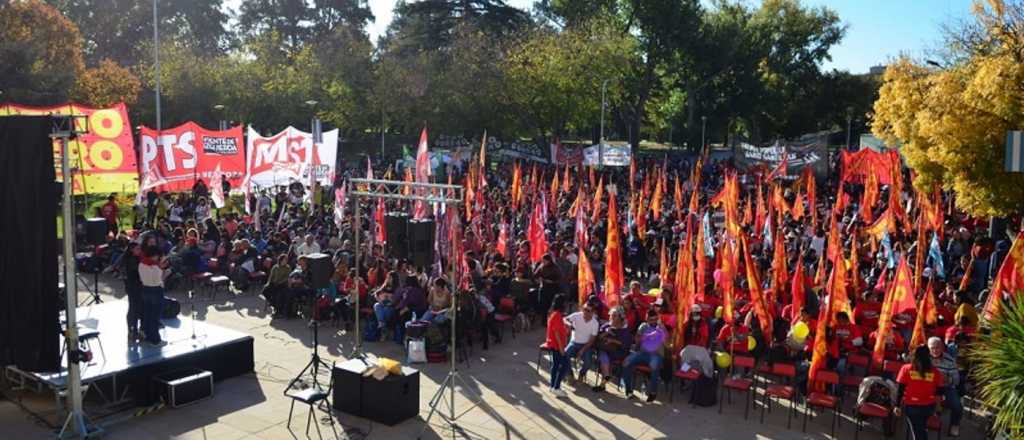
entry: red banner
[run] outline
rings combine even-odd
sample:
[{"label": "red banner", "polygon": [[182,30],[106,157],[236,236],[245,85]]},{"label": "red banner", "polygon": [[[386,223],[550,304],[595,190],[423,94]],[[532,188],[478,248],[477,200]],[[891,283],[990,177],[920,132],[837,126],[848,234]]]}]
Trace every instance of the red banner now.
[{"label": "red banner", "polygon": [[191,189],[197,180],[204,180],[208,185],[216,175],[221,174],[236,188],[240,185],[245,173],[245,161],[242,138],[242,127],[238,126],[225,131],[207,130],[192,121],[176,127],[162,130],[158,134],[156,130],[143,126],[140,135],[140,152],[141,156],[140,173],[145,176],[155,168],[155,178],[162,183],[152,188],[159,191],[186,191]]},{"label": "red banner", "polygon": [[[76,194],[91,193],[136,192],[138,185],[138,172],[129,119],[126,110],[125,104],[120,103],[108,108],[98,109],[69,103],[64,105],[49,107],[31,107],[12,104],[0,104],[0,116],[33,115],[80,115],[84,117],[74,118],[76,130],[85,132],[69,143],[70,165],[80,170],[74,177],[73,189]],[[55,142],[54,149],[56,174],[58,181],[62,181],[61,172],[62,150],[60,145]]]},{"label": "red banner", "polygon": [[841,150],[842,180],[853,183],[863,183],[868,174],[874,172],[880,184],[887,185],[892,184],[892,170],[901,165],[899,154],[894,150],[879,152],[866,148],[851,154],[845,150]]}]

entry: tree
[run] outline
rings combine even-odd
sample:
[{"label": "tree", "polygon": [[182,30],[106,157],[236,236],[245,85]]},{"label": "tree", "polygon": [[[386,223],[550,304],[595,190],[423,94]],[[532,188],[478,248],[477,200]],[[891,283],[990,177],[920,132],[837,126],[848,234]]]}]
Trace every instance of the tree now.
[{"label": "tree", "polygon": [[81,51],[81,37],[77,27],[54,8],[36,0],[5,2],[0,8],[0,26],[5,36],[0,41],[0,86],[4,99],[24,104],[46,105],[62,103],[67,100],[69,90],[84,69],[84,63]]},{"label": "tree", "polygon": [[121,102],[131,105],[135,103],[138,98],[141,87],[141,82],[130,70],[120,66],[112,60],[105,59],[100,61],[98,67],[86,69],[78,78],[74,86],[71,90],[71,96],[74,101],[98,107],[106,107]]},{"label": "tree", "polygon": [[975,363],[971,371],[980,387],[980,397],[990,408],[999,408],[995,413],[995,428],[1009,434],[1009,438],[1020,438],[1024,433],[1024,369],[1024,352],[1019,348],[1024,342],[1024,308],[1019,301],[1009,301],[1002,311],[991,323],[991,332],[981,334],[966,354]]},{"label": "tree", "polygon": [[1024,34],[1012,30],[1024,28],[1024,4],[1007,5],[998,0],[992,0],[988,8],[975,3],[975,17],[993,43],[942,70],[925,67],[908,58],[901,58],[886,69],[878,100],[874,104],[873,132],[889,144],[902,144],[901,150],[909,166],[916,171],[915,187],[928,192],[936,183],[955,191],[957,206],[975,215],[996,216],[1020,211],[1024,200],[1024,176],[1004,172],[1003,155],[1006,131],[1019,129],[1024,123],[1024,111],[1019,104],[1024,98]]}]

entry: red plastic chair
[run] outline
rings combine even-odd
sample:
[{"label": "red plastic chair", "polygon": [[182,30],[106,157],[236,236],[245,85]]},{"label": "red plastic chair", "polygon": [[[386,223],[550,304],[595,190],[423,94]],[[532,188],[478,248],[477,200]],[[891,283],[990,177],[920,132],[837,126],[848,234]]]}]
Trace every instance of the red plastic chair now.
[{"label": "red plastic chair", "polygon": [[892,375],[894,379],[905,364],[904,362],[896,361],[887,361],[889,360],[883,362],[883,372],[888,373]]},{"label": "red plastic chair", "polygon": [[761,413],[761,423],[763,423],[766,409],[770,409],[773,398],[780,399],[785,399],[790,401],[791,410],[787,414],[787,428],[791,428],[791,419],[795,411],[795,404],[794,399],[796,390],[792,383],[796,375],[796,369],[793,364],[777,363],[772,366],[771,374],[785,380],[786,384],[771,384],[766,387],[764,397],[765,401]]},{"label": "red plastic chair", "polygon": [[[513,324],[516,313],[515,302],[514,298],[510,296],[506,296],[501,298],[494,316],[494,320],[498,323],[502,336],[504,333],[505,324]],[[516,333],[514,325],[511,325],[513,339],[515,339]]]},{"label": "red plastic chair", "polygon": [[[693,368],[685,372],[679,370],[680,363],[678,357],[674,357],[673,362],[673,374],[670,382],[678,381],[678,386],[681,388],[686,381],[694,381],[700,378],[702,374],[700,370]],[[670,393],[669,392],[670,402],[674,401],[674,391],[676,387],[674,384],[670,383],[668,385]]]},{"label": "red plastic chair", "polygon": [[[841,403],[841,394],[837,396],[826,392],[812,392],[806,397],[802,431],[806,433],[807,422],[810,411],[810,407],[824,408],[833,410],[834,415],[831,425],[831,437],[835,439],[836,424],[840,422],[839,415],[839,411]],[[827,389],[839,384],[840,378],[836,372],[832,371],[818,371],[816,381],[825,385]]]},{"label": "red plastic chair", "polygon": [[[738,355],[733,358],[733,363],[730,369],[730,375],[723,380],[721,390],[731,402],[731,391],[735,390],[746,394],[746,399],[744,411],[744,418],[748,419],[752,390],[756,380],[756,375],[753,379],[742,377],[733,377],[732,375],[737,367],[749,369],[753,369],[755,365],[755,359],[752,357]],[[724,399],[719,395],[719,414],[722,413]]]},{"label": "red plastic chair", "polygon": [[863,424],[865,420],[875,418],[882,419],[883,429],[888,439],[890,430],[884,427],[891,426],[892,420],[891,416],[892,408],[874,403],[867,402],[855,408],[856,418],[856,423],[855,440],[859,437],[859,433],[863,428]]},{"label": "red plastic chair", "polygon": [[844,392],[848,389],[858,390],[865,376],[856,374],[852,372],[854,367],[858,367],[862,369],[865,374],[867,374],[870,368],[871,360],[870,356],[858,354],[849,354],[847,357],[847,373],[840,377],[840,384]]}]

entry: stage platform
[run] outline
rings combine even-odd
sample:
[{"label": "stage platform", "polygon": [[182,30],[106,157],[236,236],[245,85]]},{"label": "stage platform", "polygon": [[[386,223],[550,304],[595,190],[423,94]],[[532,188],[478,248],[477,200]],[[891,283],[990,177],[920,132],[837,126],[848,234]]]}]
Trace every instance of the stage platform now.
[{"label": "stage platform", "polygon": [[[86,345],[93,354],[93,360],[81,366],[82,382],[90,387],[86,393],[87,413],[94,417],[112,415],[125,409],[152,406],[159,403],[152,379],[156,375],[186,368],[197,368],[213,372],[215,382],[254,371],[253,337],[243,333],[188,318],[189,306],[185,304],[178,318],[162,320],[161,336],[168,344],[160,348],[129,341],[126,323],[127,300],[118,300],[76,309],[80,335],[98,332]],[[5,391],[20,403],[19,393],[29,389],[42,394],[48,389],[53,395],[55,407],[42,413],[55,413],[56,420],[42,415],[25,405],[21,406],[47,423],[56,426],[60,424],[67,384],[66,353],[61,361],[62,369],[56,372],[26,372],[10,366],[5,369],[5,377],[11,388]]]}]

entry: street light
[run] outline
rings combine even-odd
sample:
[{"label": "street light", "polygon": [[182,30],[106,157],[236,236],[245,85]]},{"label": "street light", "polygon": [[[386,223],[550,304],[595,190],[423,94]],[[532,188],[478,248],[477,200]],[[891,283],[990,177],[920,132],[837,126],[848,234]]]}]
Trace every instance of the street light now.
[{"label": "street light", "polygon": [[703,150],[706,146],[706,139],[705,135],[706,131],[706,125],[707,119],[706,115],[701,117],[702,123],[702,137],[701,148],[702,152]]},{"label": "street light", "polygon": [[851,132],[852,114],[853,110],[852,107],[847,107],[846,111],[847,127],[846,145],[846,149],[849,150],[851,145]]},{"label": "street light", "polygon": [[226,106],[222,104],[217,104],[212,107],[219,113],[220,118],[219,119],[219,130],[224,131],[228,129],[228,125],[226,120],[224,118],[224,111]]},{"label": "street light", "polygon": [[153,0],[153,35],[154,57],[155,94],[156,126],[156,130],[158,134],[161,130],[161,104],[160,97],[161,91],[159,49],[158,19],[157,10],[157,0]]}]

